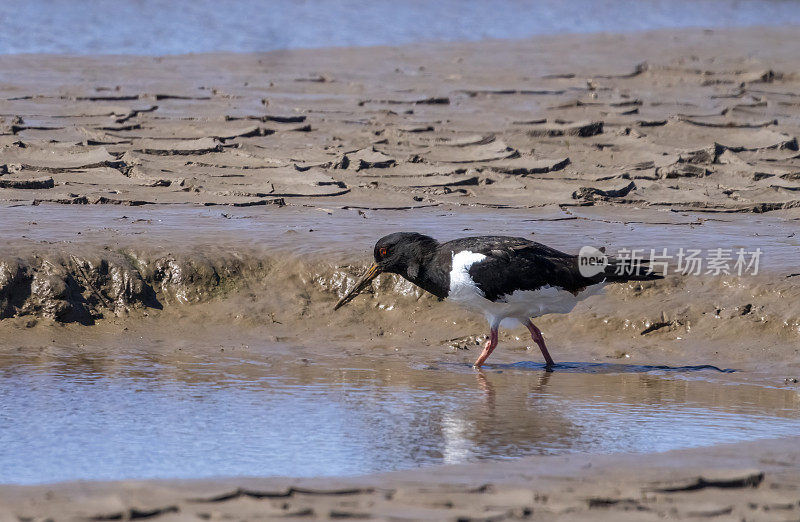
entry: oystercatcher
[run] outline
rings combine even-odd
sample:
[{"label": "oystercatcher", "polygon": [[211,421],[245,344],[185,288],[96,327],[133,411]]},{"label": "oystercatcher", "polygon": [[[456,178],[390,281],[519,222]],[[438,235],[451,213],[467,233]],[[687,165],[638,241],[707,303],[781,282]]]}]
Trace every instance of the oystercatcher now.
[{"label": "oystercatcher", "polygon": [[469,310],[483,313],[489,322],[490,335],[474,366],[481,367],[497,345],[499,326],[525,325],[541,351],[548,368],[554,365],[540,330],[531,322],[531,318],[552,313],[568,313],[582,300],[597,293],[609,282],[661,279],[661,275],[652,272],[646,262],[638,262],[634,259],[609,259],[599,251],[592,249],[598,256],[571,255],[523,238],[502,236],[483,236],[463,238],[441,243],[429,236],[412,232],[399,232],[380,238],[373,249],[375,262],[349,292],[336,303],[335,310],[351,300],[381,273],[395,273],[440,298],[452,301]]}]

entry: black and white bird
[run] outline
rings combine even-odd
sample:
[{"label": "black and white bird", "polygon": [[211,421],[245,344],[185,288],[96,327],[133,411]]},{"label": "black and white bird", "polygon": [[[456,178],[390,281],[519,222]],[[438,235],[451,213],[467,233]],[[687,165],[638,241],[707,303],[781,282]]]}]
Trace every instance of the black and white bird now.
[{"label": "black and white bird", "polygon": [[581,300],[598,293],[607,283],[663,278],[650,270],[646,263],[623,266],[624,261],[605,258],[601,264],[589,270],[581,269],[579,256],[565,253],[539,243],[516,237],[498,236],[468,237],[441,243],[429,236],[412,232],[397,232],[381,238],[374,247],[374,263],[367,272],[343,298],[339,300],[334,309],[341,307],[369,285],[372,280],[381,273],[395,273],[436,296],[453,302],[469,310],[484,314],[490,326],[490,335],[474,366],[481,367],[497,345],[499,326],[525,325],[540,349],[548,367],[555,365],[540,330],[532,323],[531,318],[553,313],[569,313]]}]

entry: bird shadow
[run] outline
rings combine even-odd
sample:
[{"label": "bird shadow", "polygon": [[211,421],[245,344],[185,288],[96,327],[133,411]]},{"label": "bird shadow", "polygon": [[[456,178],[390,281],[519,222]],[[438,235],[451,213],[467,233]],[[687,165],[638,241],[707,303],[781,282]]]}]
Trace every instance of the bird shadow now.
[{"label": "bird shadow", "polygon": [[736,369],[722,368],[708,364],[698,365],[670,366],[666,365],[645,365],[610,363],[564,362],[549,366],[543,363],[538,363],[530,361],[522,361],[517,363],[505,364],[498,364],[491,366],[495,369],[506,369],[574,373],[591,373],[595,374],[616,373],[645,373],[658,371],[660,372],[681,373],[701,371],[713,371],[721,373],[735,373]]},{"label": "bird shadow", "polygon": [[[504,370],[539,371],[549,372],[570,373],[603,374],[634,373],[662,372],[677,373],[685,373],[703,371],[711,371],[721,373],[735,373],[736,369],[722,368],[708,364],[698,365],[670,366],[666,365],[645,365],[610,363],[564,362],[548,366],[546,364],[529,361],[522,361],[517,363],[503,364],[486,364],[481,369],[493,371]],[[473,368],[469,363],[443,363],[463,368]]]}]

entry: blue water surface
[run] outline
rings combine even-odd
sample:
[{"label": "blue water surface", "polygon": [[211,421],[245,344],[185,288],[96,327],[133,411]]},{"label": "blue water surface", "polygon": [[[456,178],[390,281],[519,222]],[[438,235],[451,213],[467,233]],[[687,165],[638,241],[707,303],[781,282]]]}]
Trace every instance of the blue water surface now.
[{"label": "blue water surface", "polygon": [[452,41],[494,38],[521,38],[542,34],[633,31],[676,27],[717,27],[800,24],[800,3],[794,0],[559,0],[433,0],[234,0],[222,2],[213,0],[3,0],[0,4],[0,53],[135,54],[156,55],[222,51],[247,52],[283,49],[340,46],[394,45],[420,41]]},{"label": "blue water surface", "polygon": [[436,363],[413,367],[374,360],[352,361],[353,366],[333,366],[289,358],[283,362],[220,356],[187,355],[174,360],[148,354],[124,355],[110,349],[108,354],[17,355],[0,359],[0,484],[28,484],[75,480],[103,480],[237,476],[342,476],[533,455],[650,452],[799,434],[800,417],[795,390],[724,384],[714,380],[729,375],[709,366],[674,367],[587,363],[562,363],[548,373],[538,364],[487,365],[486,371],[477,372],[467,365]]}]

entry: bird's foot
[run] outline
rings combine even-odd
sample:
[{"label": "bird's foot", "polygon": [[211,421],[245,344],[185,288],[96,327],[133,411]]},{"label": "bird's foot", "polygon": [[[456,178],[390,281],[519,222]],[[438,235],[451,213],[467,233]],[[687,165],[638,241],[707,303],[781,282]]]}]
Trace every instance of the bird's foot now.
[{"label": "bird's foot", "polygon": [[524,324],[530,331],[532,338],[539,348],[546,362],[545,367],[550,372],[555,363],[551,357],[547,348],[541,331],[529,320]]}]

